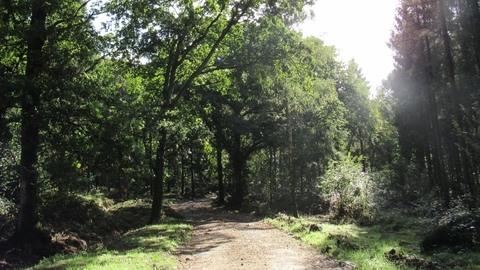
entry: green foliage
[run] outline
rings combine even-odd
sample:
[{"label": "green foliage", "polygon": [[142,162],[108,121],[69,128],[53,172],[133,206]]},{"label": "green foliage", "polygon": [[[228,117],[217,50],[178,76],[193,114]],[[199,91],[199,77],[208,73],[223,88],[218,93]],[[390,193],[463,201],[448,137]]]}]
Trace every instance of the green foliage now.
[{"label": "green foliage", "polygon": [[0,197],[0,242],[2,237],[2,236],[6,236],[10,235],[13,231],[14,225],[14,218],[16,210],[17,210],[14,203],[1,196]]},{"label": "green foliage", "polygon": [[[235,191],[259,204],[286,209],[297,199],[302,211],[317,211],[319,191],[324,191],[323,199],[330,203],[335,218],[345,221],[369,218],[373,215],[370,176],[359,172],[358,164],[349,157],[329,167],[323,185],[317,185],[319,177],[327,171],[328,163],[339,150],[363,157],[363,169],[388,169],[389,154],[395,145],[395,129],[384,122],[368,96],[368,85],[354,61],[345,66],[335,59],[335,48],[316,38],[304,38],[290,26],[304,18],[303,8],[312,1],[285,0],[279,1],[161,1],[155,4],[146,0],[130,1],[118,0],[95,4],[111,15],[106,35],[101,38],[91,23],[95,10],[87,9],[84,1],[71,0],[47,5],[45,44],[40,50],[43,62],[35,85],[39,91],[38,114],[39,124],[38,171],[41,207],[40,220],[78,233],[112,230],[124,231],[129,217],[136,217],[135,227],[143,221],[148,204],[159,206],[164,192],[201,194],[215,189],[215,148],[222,149],[227,192]],[[26,36],[31,14],[30,3],[10,6],[7,2],[1,2],[0,9],[7,23],[0,25],[0,35],[6,44],[0,43],[0,83],[9,93],[1,93],[0,130],[11,142],[0,141],[0,194],[17,190],[20,147],[21,103],[32,98],[24,90],[30,81],[26,77]],[[130,201],[110,208],[112,201],[97,194],[92,197],[77,195],[97,189],[114,193],[117,200],[154,194],[154,201]],[[161,213],[161,207],[154,207],[154,213]]]},{"label": "green foliage", "polygon": [[427,253],[447,250],[457,254],[462,254],[471,251],[480,251],[478,244],[480,241],[480,215],[477,211],[473,211],[460,207],[456,207],[443,213],[433,228],[426,233],[420,244],[423,252]]},{"label": "green foliage", "polygon": [[361,158],[355,158],[348,155],[344,156],[338,161],[331,161],[325,175],[322,179],[321,184],[322,193],[320,197],[329,204],[330,213],[334,219],[346,222],[357,220],[371,219],[375,213],[375,189],[374,184],[369,175],[362,171],[362,166],[359,162]]},{"label": "green foliage", "polygon": [[[62,241],[65,237],[75,239],[85,240],[87,248],[74,254],[67,255],[59,254],[45,259],[32,269],[66,268],[71,269],[139,269],[150,268],[173,269],[176,261],[171,254],[181,243],[188,241],[193,228],[190,224],[185,224],[182,218],[172,218],[176,213],[167,207],[164,211],[166,215],[158,224],[146,226],[150,209],[150,201],[140,200],[130,200],[115,204],[98,191],[89,195],[81,195],[53,193],[41,194],[45,201],[40,210],[40,214],[44,228],[55,231],[54,239],[57,245],[65,245],[66,241]],[[66,245],[66,253],[72,253]]]},{"label": "green foliage", "polygon": [[18,187],[18,164],[20,156],[18,146],[12,143],[0,141],[0,198],[5,198],[9,200],[17,200],[18,198],[17,185]]},{"label": "green foliage", "polygon": [[123,253],[115,252],[117,251],[101,251],[97,253],[81,253],[74,255],[63,255],[59,254],[50,258],[42,260],[39,265],[38,265],[29,269],[83,269],[95,270],[97,269],[108,270],[125,269],[123,270],[134,269],[174,269],[175,259],[167,253],[163,253],[155,252],[147,253],[135,251]]},{"label": "green foliage", "polygon": [[63,224],[69,224],[73,223],[86,225],[91,227],[96,226],[101,227],[104,222],[97,222],[100,221],[104,221],[106,217],[104,210],[99,206],[95,200],[86,198],[72,194],[65,194],[53,192],[43,194],[42,198],[43,202],[39,209],[41,216],[43,222],[56,225]]},{"label": "green foliage", "polygon": [[78,196],[85,200],[93,200],[100,208],[105,210],[110,208],[115,204],[114,200],[108,197],[102,192],[94,190],[92,191],[86,195],[76,195]]},{"label": "green foliage", "polygon": [[[382,219],[377,219],[374,226],[361,227],[350,224],[333,224],[326,221],[324,217],[307,217],[297,219],[283,215],[278,215],[273,219],[265,219],[273,226],[294,234],[294,236],[309,244],[313,245],[319,252],[345,262],[346,266],[362,269],[441,269],[445,267],[449,269],[477,269],[480,264],[474,255],[470,253],[456,255],[457,258],[448,257],[447,254],[420,257],[419,235],[423,233],[424,224],[419,223],[417,219],[413,219],[409,216],[398,213],[382,213]],[[321,224],[318,230],[310,230],[312,224]]]},{"label": "green foliage", "polygon": [[56,255],[50,258],[43,259],[39,264],[31,269],[125,269],[175,269],[176,260],[171,254],[180,244],[188,240],[193,226],[182,223],[177,220],[168,220],[160,224],[152,225],[129,231],[118,241],[106,248],[95,250],[90,250],[71,255]]},{"label": "green foliage", "polygon": [[[9,201],[4,198],[0,197],[0,216],[2,216],[2,218],[11,214],[14,207],[14,205],[13,203]],[[5,224],[0,224],[0,226],[4,225]]]},{"label": "green foliage", "polygon": [[[410,0],[401,0],[397,10],[396,21],[389,44],[394,54],[395,68],[384,85],[387,92],[393,99],[394,124],[398,132],[398,145],[403,160],[396,161],[399,184],[411,186],[409,190],[425,191],[438,190],[437,196],[442,197],[443,205],[450,207],[451,200],[460,197],[473,208],[478,200],[478,174],[473,172],[478,171],[478,128],[480,123],[477,116],[478,95],[480,58],[479,50],[480,36],[475,30],[480,26],[478,1],[457,2],[453,1],[421,2]],[[403,172],[415,168],[414,177]]]},{"label": "green foliage", "polygon": [[182,243],[189,240],[189,236],[192,226],[179,222],[179,220],[171,219],[165,219],[159,224],[153,225],[130,231],[123,236],[122,239],[112,247],[121,252],[127,250],[135,250],[147,252],[163,251],[170,252],[175,250]]}]

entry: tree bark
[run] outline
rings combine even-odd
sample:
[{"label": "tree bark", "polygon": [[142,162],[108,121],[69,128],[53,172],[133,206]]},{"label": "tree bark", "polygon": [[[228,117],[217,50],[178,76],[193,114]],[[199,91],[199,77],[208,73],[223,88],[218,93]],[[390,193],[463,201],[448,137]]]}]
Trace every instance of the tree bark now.
[{"label": "tree bark", "polygon": [[152,224],[161,218],[161,212],[163,197],[163,185],[164,175],[165,157],[165,153],[167,138],[167,131],[165,127],[162,127],[160,131],[161,138],[157,147],[155,169],[155,173],[153,187],[153,192],[154,190],[151,212],[149,224]]},{"label": "tree bark", "polygon": [[[432,135],[433,137],[432,154],[434,173],[434,178],[436,181],[443,189],[447,187],[447,180],[445,173],[445,169],[443,161],[443,153],[441,144],[440,131],[438,120],[436,97],[434,89],[430,86],[434,79],[432,68],[432,58],[431,53],[430,42],[428,36],[424,38],[427,55],[426,63],[427,83],[428,87],[426,92],[427,106],[427,114],[433,130]],[[449,204],[449,198],[447,201]]]},{"label": "tree bark", "polygon": [[359,134],[360,140],[359,138],[360,144],[360,148],[362,159],[361,161],[362,165],[362,172],[364,172],[365,174],[367,167],[366,156],[364,152],[365,152],[364,142],[363,141],[361,132],[359,132]]},{"label": "tree bark", "polygon": [[244,201],[245,193],[243,182],[243,176],[244,160],[243,155],[240,148],[241,141],[239,133],[234,135],[233,150],[232,160],[233,174],[233,186],[232,205],[238,207],[242,206]]},{"label": "tree bark", "polygon": [[293,145],[293,128],[292,126],[293,124],[291,120],[290,110],[288,100],[288,98],[286,98],[286,110],[288,125],[288,145],[289,151],[288,156],[289,177],[290,183],[291,201],[292,205],[291,206],[292,216],[296,218],[298,218],[298,205],[296,195],[296,180],[295,171],[293,163],[294,154]]},{"label": "tree bark", "polygon": [[477,75],[480,71],[480,12],[479,7],[478,0],[468,0],[469,7],[472,13],[471,16],[471,21],[473,29],[473,33],[475,45],[474,52],[475,50],[475,58],[477,66]]},{"label": "tree bark", "polygon": [[203,181],[202,158],[203,154],[201,149],[197,154],[196,161],[197,181],[197,190],[199,187],[201,188]]},{"label": "tree bark", "polygon": [[455,78],[455,73],[449,35],[446,21],[444,1],[443,0],[439,0],[439,13],[441,24],[443,41],[445,56],[445,63],[447,70],[447,76],[450,90],[455,121],[459,129],[454,134],[454,139],[458,144],[458,150],[460,153],[460,159],[463,182],[470,190],[473,198],[475,196],[474,186],[470,175],[470,170],[468,157],[466,153],[466,144],[465,139],[462,135],[458,135],[458,133],[463,133],[464,128],[458,96]]},{"label": "tree bark", "polygon": [[181,195],[184,195],[185,193],[185,167],[184,162],[185,164],[185,159],[183,155],[182,154],[181,161]]},{"label": "tree bark", "polygon": [[217,166],[217,170],[218,190],[218,196],[217,200],[218,204],[224,204],[225,202],[225,193],[223,181],[223,174],[222,155],[222,150],[223,150],[220,145],[219,140],[217,140],[216,158]]},{"label": "tree bark", "polygon": [[17,216],[15,232],[11,240],[28,252],[35,252],[36,244],[40,240],[48,240],[44,238],[40,239],[39,229],[36,228],[38,221],[37,205],[38,203],[38,174],[37,169],[38,157],[39,135],[40,126],[39,122],[38,111],[40,104],[40,97],[41,89],[37,84],[36,79],[40,74],[43,67],[43,48],[47,37],[46,30],[46,21],[47,15],[44,1],[38,0],[32,2],[32,11],[27,40],[27,53],[26,78],[28,83],[22,93],[21,134],[21,161],[20,184],[20,200],[19,211]]},{"label": "tree bark", "polygon": [[273,166],[273,155],[274,149],[273,147],[269,147],[269,189],[269,202],[270,208],[273,204],[273,195],[275,183],[274,173]]},{"label": "tree bark", "polygon": [[193,150],[192,148],[190,155],[190,172],[191,182],[190,180],[191,188],[191,193],[192,199],[195,195],[195,187],[194,174],[195,176],[194,169],[194,163],[193,159],[194,157]]}]

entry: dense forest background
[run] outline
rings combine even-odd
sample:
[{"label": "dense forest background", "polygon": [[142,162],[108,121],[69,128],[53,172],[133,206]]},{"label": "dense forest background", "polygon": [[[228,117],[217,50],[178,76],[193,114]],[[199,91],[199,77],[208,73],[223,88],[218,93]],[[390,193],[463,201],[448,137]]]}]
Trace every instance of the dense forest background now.
[{"label": "dense forest background", "polygon": [[[217,202],[238,208],[287,212],[295,217],[302,213],[331,213],[334,218],[346,221],[369,221],[378,209],[400,203],[424,204],[438,211],[459,207],[472,210],[478,207],[480,150],[480,105],[480,12],[477,0],[402,0],[397,11],[396,22],[389,45],[394,54],[395,68],[373,97],[358,65],[353,60],[345,64],[337,60],[335,48],[314,37],[303,37],[296,26],[307,17],[309,1],[290,0],[274,1],[188,1],[114,0],[107,3],[82,1],[8,0],[0,2],[0,161],[0,229],[11,233],[13,241],[26,248],[42,238],[38,209],[57,196],[105,191],[119,199],[151,197],[151,224],[161,218],[162,200],[165,192],[194,197],[210,193],[218,193]],[[102,29],[94,26],[95,18],[101,15],[105,18]]]}]

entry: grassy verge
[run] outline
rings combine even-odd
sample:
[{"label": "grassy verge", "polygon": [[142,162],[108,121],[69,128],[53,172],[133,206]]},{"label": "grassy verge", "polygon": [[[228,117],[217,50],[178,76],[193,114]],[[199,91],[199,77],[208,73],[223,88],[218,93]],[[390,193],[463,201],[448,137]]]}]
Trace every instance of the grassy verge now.
[{"label": "grassy verge", "polygon": [[339,260],[353,262],[360,269],[480,269],[480,257],[478,253],[469,253],[453,254],[448,250],[441,251],[427,256],[420,253],[419,243],[424,232],[420,219],[415,219],[404,217],[397,217],[385,223],[365,227],[349,224],[332,224],[311,218],[297,219],[282,215],[276,215],[278,217],[266,220],[274,226],[290,233],[301,240],[314,246],[322,253]]},{"label": "grassy verge", "polygon": [[188,241],[192,226],[175,219],[168,219],[159,224],[151,225],[130,231],[123,236],[120,240],[103,248],[95,250],[89,250],[70,255],[57,255],[43,260],[37,265],[30,269],[173,269],[176,263],[174,256],[170,254],[173,251],[183,242]]},{"label": "grassy verge", "polygon": [[168,206],[172,199],[164,201],[164,212],[163,219],[157,224],[146,226],[150,212],[151,202],[147,199],[136,199],[116,203],[99,192],[93,195],[59,195],[51,194],[49,200],[42,206],[43,220],[49,230],[57,233],[53,236],[56,255],[45,259],[30,269],[174,269],[176,262],[175,258],[171,253],[182,243],[188,241],[193,227],[189,225],[176,213]]}]

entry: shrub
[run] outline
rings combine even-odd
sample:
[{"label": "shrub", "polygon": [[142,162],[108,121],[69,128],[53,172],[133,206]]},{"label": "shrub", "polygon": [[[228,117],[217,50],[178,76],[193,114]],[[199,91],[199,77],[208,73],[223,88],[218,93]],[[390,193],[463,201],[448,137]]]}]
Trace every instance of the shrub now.
[{"label": "shrub", "polygon": [[4,200],[13,201],[14,203],[18,200],[19,196],[18,188],[19,180],[19,166],[18,162],[20,159],[20,152],[17,146],[2,142],[0,141],[0,197]]},{"label": "shrub", "polygon": [[14,217],[15,207],[14,203],[0,196],[0,242],[2,240],[1,238],[5,237],[6,238],[12,234],[14,229]]},{"label": "shrub", "polygon": [[331,161],[325,175],[322,179],[321,184],[322,193],[320,197],[329,204],[329,209],[330,213],[335,220],[346,222],[364,220],[368,220],[372,218],[374,214],[374,191],[373,182],[370,176],[362,171],[361,158],[354,158],[349,155],[342,157],[340,161]]},{"label": "shrub", "polygon": [[480,213],[473,211],[463,211],[453,208],[450,213],[448,212],[444,213],[444,217],[438,222],[437,226],[427,233],[421,242],[420,245],[422,252],[427,253],[439,248],[449,248],[453,253],[463,252],[478,248],[477,244],[480,240]]},{"label": "shrub", "polygon": [[47,222],[51,222],[64,221],[62,222],[74,221],[80,223],[85,223],[86,221],[104,218],[104,212],[94,200],[82,198],[81,196],[75,195],[60,194],[56,193],[57,194],[49,194],[43,197],[44,201],[40,208],[40,213]]}]

